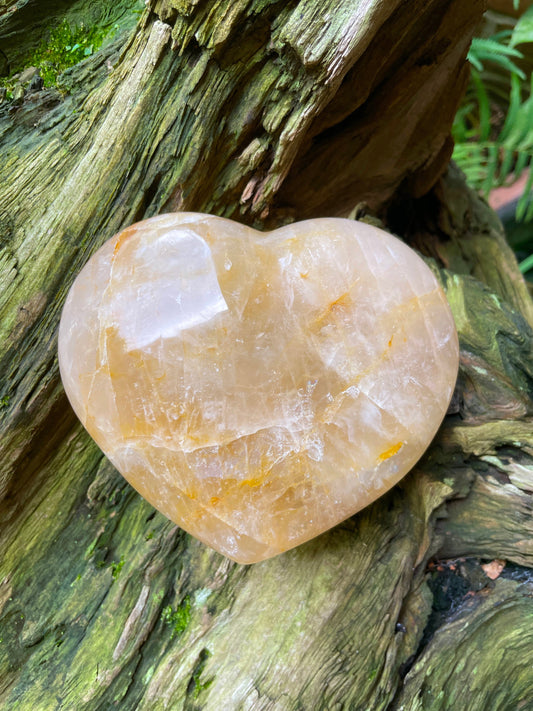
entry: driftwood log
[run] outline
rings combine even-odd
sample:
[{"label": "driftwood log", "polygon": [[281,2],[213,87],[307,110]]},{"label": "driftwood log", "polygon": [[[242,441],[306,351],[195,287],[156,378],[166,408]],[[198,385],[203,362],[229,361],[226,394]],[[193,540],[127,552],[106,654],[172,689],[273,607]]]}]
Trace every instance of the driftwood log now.
[{"label": "driftwood log", "polygon": [[[365,0],[150,0],[133,28],[66,73],[59,86],[0,103],[0,707],[10,711],[161,710],[438,710],[469,711],[533,709],[533,515],[533,306],[497,218],[450,163],[450,125],[469,75],[465,55],[484,6],[480,0]],[[361,214],[378,219],[424,254],[445,286],[461,338],[461,371],[448,416],[428,452],[401,484],[359,515],[300,548],[255,566],[235,565],[188,536],[145,503],[106,460],[75,419],[60,384],[56,357],[57,329],[62,304],[75,275],[98,246],[125,225],[160,212],[182,210],[207,211],[265,228],[310,216]],[[49,23],[99,10],[102,16],[122,15],[136,3],[13,1],[0,2],[0,48],[13,61],[39,42]]]}]

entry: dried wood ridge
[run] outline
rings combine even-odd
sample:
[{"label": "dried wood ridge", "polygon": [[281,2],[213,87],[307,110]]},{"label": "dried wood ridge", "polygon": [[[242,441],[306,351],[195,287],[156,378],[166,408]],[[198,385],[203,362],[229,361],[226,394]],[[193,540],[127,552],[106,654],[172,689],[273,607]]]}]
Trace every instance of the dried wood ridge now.
[{"label": "dried wood ridge", "polygon": [[[482,11],[482,2],[346,0],[151,1],[134,28],[67,73],[62,85],[0,104],[1,167],[0,196],[0,707],[11,710],[308,709],[441,709],[468,710],[527,708],[533,696],[531,616],[533,612],[531,494],[533,477],[533,314],[531,301],[495,216],[449,168],[449,127],[467,77],[464,55]],[[451,411],[429,452],[402,484],[356,517],[300,548],[253,567],[234,565],[181,532],[142,501],[103,458],[72,415],[58,379],[56,337],[60,310],[72,279],[96,248],[125,225],[160,212],[183,209],[211,212],[265,228],[310,216],[343,215],[362,202],[427,256],[446,289],[461,336],[461,371]],[[62,17],[62,3],[0,3],[0,37],[6,44],[36,43],[35,27]],[[450,580],[463,584],[451,610],[439,609],[434,573],[428,578],[428,561],[434,557],[505,558],[512,573],[491,581],[475,561],[460,563]],[[82,17],[87,1],[63,4]],[[110,13],[111,2],[89,3]],[[16,13],[26,12],[27,35]]]}]

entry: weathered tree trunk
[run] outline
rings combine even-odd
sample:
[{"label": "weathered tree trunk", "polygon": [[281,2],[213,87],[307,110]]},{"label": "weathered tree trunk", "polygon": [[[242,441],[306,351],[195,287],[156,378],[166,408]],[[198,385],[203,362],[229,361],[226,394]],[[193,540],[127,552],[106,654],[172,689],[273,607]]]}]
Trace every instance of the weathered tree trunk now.
[{"label": "weathered tree trunk", "polygon": [[[533,479],[533,307],[497,218],[448,163],[450,152],[449,127],[467,78],[466,52],[483,4],[458,0],[322,0],[152,0],[135,29],[66,74],[63,93],[51,88],[0,106],[0,523],[0,707],[21,710],[296,709],[440,709],[469,710],[533,708],[533,638],[529,621],[533,613],[533,522],[531,518]],[[268,228],[308,216],[346,215],[359,204],[358,213],[369,211],[430,258],[446,289],[461,338],[461,369],[451,410],[430,450],[398,487],[351,520],[299,548],[255,566],[237,566],[186,535],[143,501],[109,464],[76,421],[57,377],[56,338],[60,309],[73,278],[94,250],[121,227],[159,212],[184,209],[211,212]],[[14,7],[47,13],[52,3],[0,3],[0,39],[23,42]],[[508,560],[504,573],[493,582],[479,560]],[[436,558],[455,558],[455,564],[427,565]],[[63,3],[68,11],[84,3]],[[35,22],[27,42],[35,43]]]}]

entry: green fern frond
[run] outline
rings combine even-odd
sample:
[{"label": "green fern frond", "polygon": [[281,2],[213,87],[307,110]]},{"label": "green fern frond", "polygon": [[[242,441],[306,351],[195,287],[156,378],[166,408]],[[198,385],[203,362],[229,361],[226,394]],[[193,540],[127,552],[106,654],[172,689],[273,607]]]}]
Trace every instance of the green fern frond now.
[{"label": "green fern frond", "polygon": [[[533,80],[528,98],[523,102],[520,79],[516,74],[511,77],[511,88],[508,112],[501,130],[495,139],[489,140],[490,126],[490,118],[487,114],[488,95],[480,77],[472,76],[478,92],[479,123],[474,136],[466,123],[472,105],[466,105],[464,112],[458,112],[454,126],[454,134],[456,141],[453,158],[465,173],[469,183],[487,197],[492,189],[507,184],[533,164]],[[533,215],[533,204],[530,198],[533,177],[530,173],[530,177],[517,207],[517,219],[531,219]]]},{"label": "green fern frond", "polygon": [[524,73],[512,60],[511,57],[519,59],[523,57],[521,52],[508,44],[512,37],[512,31],[503,31],[489,38],[474,38],[467,56],[468,60],[479,73],[485,68],[483,62],[489,61],[500,66],[509,72],[518,74],[523,79],[527,78]]},{"label": "green fern frond", "polygon": [[520,19],[513,30],[504,30],[489,38],[474,38],[468,57],[472,65],[470,82],[463,104],[457,112],[452,130],[455,143],[453,158],[464,172],[470,185],[487,197],[494,188],[512,183],[526,168],[531,168],[527,184],[517,205],[516,216],[518,220],[533,220],[533,202],[532,198],[533,178],[533,77],[529,86],[524,86],[525,73],[514,61],[523,59],[523,54],[514,46],[526,42],[533,42],[533,6]]},{"label": "green fern frond", "polygon": [[[518,151],[509,148],[497,141],[483,141],[485,142],[456,144],[453,154],[453,159],[465,173],[468,183],[474,188],[478,190],[486,197],[496,187],[507,185],[512,182],[515,175],[533,163],[533,146],[527,151]],[[527,189],[526,202],[529,197],[531,185]]]}]

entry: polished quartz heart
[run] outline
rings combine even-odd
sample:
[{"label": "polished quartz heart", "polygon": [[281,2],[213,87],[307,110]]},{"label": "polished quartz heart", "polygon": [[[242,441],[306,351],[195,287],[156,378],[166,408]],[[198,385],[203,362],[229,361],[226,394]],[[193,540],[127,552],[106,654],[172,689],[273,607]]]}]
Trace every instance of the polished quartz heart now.
[{"label": "polished quartz heart", "polygon": [[329,218],[309,220],[263,234],[229,220],[201,214],[185,213],[160,215],[131,226],[107,242],[90,260],[74,282],[62,315],[59,337],[59,356],[62,379],[71,404],[84,426],[123,476],[160,511],[203,542],[238,562],[249,563],[268,558],[310,539],[357,512],[394,485],[418,461],[443,419],[454,387],[458,365],[458,344],[453,319],[444,295],[430,269],[408,246],[380,229],[350,220]]}]

